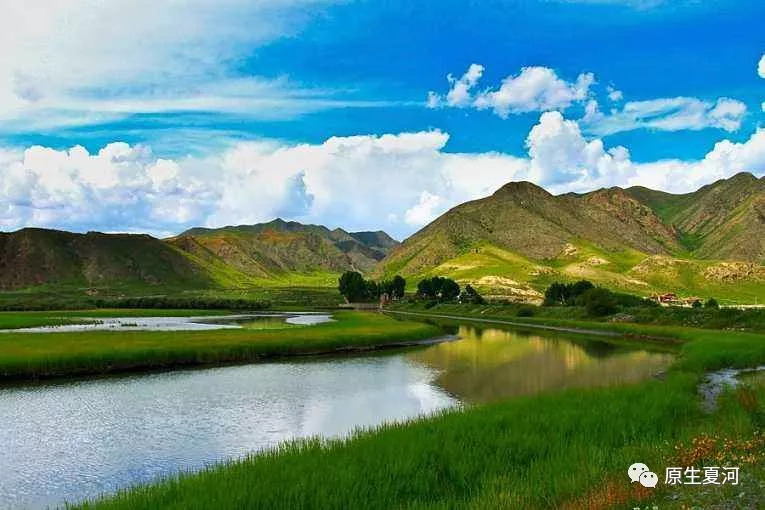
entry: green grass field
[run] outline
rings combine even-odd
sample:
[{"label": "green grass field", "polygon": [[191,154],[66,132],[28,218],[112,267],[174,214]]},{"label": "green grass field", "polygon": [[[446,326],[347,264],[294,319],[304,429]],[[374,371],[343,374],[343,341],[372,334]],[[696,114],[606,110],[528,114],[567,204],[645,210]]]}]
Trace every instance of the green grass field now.
[{"label": "green grass field", "polygon": [[[441,414],[427,419],[360,432],[348,440],[294,442],[244,460],[214,466],[196,474],[183,474],[82,505],[86,508],[421,508],[564,508],[685,508],[756,508],[765,496],[765,439],[761,433],[765,422],[765,388],[760,384],[725,394],[719,409],[710,416],[701,411],[696,387],[704,372],[723,367],[755,366],[765,363],[765,335],[671,327],[591,323],[593,328],[607,328],[636,335],[636,341],[658,335],[680,339],[678,359],[663,379],[603,389],[573,390],[520,398]],[[742,484],[694,491],[695,487],[645,489],[629,482],[626,469],[634,462],[645,462],[663,479],[665,466],[734,465],[740,467]]]},{"label": "green grass field", "polygon": [[223,363],[246,362],[275,357],[328,353],[357,349],[368,349],[387,344],[420,340],[437,336],[441,332],[438,327],[417,322],[399,321],[376,313],[336,312],[334,322],[312,326],[265,330],[247,329],[227,329],[207,331],[108,331],[33,333],[6,332],[0,335],[0,380],[21,380],[78,375],[89,375]]}]

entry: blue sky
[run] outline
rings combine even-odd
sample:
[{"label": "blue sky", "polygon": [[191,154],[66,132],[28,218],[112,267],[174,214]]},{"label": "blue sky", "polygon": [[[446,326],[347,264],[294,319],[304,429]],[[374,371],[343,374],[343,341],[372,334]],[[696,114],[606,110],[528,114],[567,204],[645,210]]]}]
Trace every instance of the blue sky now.
[{"label": "blue sky", "polygon": [[0,228],[12,229],[30,225],[81,230],[146,231],[165,236],[191,226],[265,221],[276,215],[351,229],[386,229],[401,239],[458,202],[484,196],[509,180],[530,179],[554,192],[585,191],[603,186],[642,184],[680,193],[743,170],[765,173],[764,72],[757,69],[765,49],[765,4],[753,1],[574,0],[451,2],[281,0],[160,2],[115,0],[107,5],[91,0],[76,4],[55,0],[2,7],[0,75]]}]

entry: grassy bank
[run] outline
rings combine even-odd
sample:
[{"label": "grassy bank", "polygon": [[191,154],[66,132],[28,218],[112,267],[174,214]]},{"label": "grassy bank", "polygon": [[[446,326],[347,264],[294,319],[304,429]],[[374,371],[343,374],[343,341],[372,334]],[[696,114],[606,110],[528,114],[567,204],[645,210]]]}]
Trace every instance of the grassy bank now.
[{"label": "grassy bank", "polygon": [[335,314],[336,321],[315,326],[275,330],[229,329],[206,331],[104,331],[37,333],[3,333],[0,337],[0,380],[22,380],[79,375],[90,375],[222,363],[245,362],[274,357],[336,352],[344,350],[365,349],[403,342],[416,341],[437,336],[441,330],[434,326],[416,322],[400,321],[374,313],[339,312]]},{"label": "grassy bank", "polygon": [[[764,387],[726,395],[719,410],[711,416],[703,413],[698,405],[697,384],[704,371],[724,366],[749,366],[765,363],[765,335],[711,332],[676,328],[672,331],[683,337],[682,355],[663,381],[653,380],[634,385],[594,390],[574,390],[529,397],[442,414],[428,419],[362,432],[347,440],[324,442],[317,440],[296,442],[244,460],[215,466],[196,474],[183,474],[152,485],[140,486],[99,501],[87,503],[84,508],[476,508],[625,508],[640,507],[682,508],[681,504],[709,506],[723,502],[731,507],[754,508],[763,495],[765,443],[760,432],[765,424]],[[663,479],[665,466],[735,465],[741,468],[742,484],[694,491],[695,487],[645,489],[629,483],[625,471],[633,462],[645,462]]]},{"label": "grassy bank", "polygon": [[203,288],[183,288],[142,286],[107,288],[89,288],[61,285],[39,286],[11,291],[0,291],[0,310],[12,311],[109,308],[186,308],[209,309],[219,308],[232,309],[277,309],[294,308],[298,309],[335,307],[343,301],[337,291],[336,280],[332,286],[312,286],[306,282],[274,281],[240,287],[207,289]]},{"label": "grassy bank", "polygon": [[433,304],[421,301],[397,303],[389,309],[414,312],[435,313],[477,317],[492,317],[507,320],[520,320],[531,323],[568,324],[582,323],[599,324],[629,323],[640,325],[641,329],[654,327],[671,326],[742,331],[765,332],[765,309],[748,309],[724,308],[719,309],[652,306],[639,306],[617,307],[616,312],[602,317],[590,317],[583,306],[536,306],[513,303],[497,303],[478,305],[449,303]]},{"label": "grassy bank", "polygon": [[[716,414],[705,415],[698,404],[697,385],[703,372],[727,366],[741,367],[765,364],[765,334],[709,331],[690,328],[568,321],[534,318],[534,324],[551,323],[607,329],[632,334],[635,342],[647,337],[674,336],[681,340],[681,354],[663,381],[653,380],[634,385],[592,390],[574,390],[521,398],[449,412],[423,420],[361,432],[348,440],[294,442],[244,460],[218,465],[195,474],[185,474],[121,492],[114,496],[81,505],[85,508],[473,508],[631,508],[636,505],[672,508],[726,504],[731,507],[754,508],[764,496],[761,484],[765,483],[765,443],[761,432],[765,423],[765,390],[761,381],[756,387],[726,394]],[[658,487],[652,491],[629,483],[626,468],[636,461],[648,464],[662,479],[667,466],[735,465],[741,468],[741,484],[694,491],[695,487]],[[476,316],[487,317],[476,309]]]}]

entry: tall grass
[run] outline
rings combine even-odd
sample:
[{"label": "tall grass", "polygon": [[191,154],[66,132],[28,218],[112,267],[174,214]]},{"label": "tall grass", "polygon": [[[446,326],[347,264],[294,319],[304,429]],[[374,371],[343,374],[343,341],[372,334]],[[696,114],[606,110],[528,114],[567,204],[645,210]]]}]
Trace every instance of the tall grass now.
[{"label": "tall grass", "polygon": [[511,508],[632,508],[635,501],[664,504],[667,487],[648,492],[630,483],[625,473],[629,464],[643,461],[659,474],[677,461],[675,447],[711,430],[725,437],[743,438],[751,436],[760,428],[763,404],[732,405],[730,401],[710,418],[699,409],[696,386],[703,371],[729,365],[745,366],[765,363],[765,339],[764,335],[663,328],[664,333],[676,332],[685,342],[679,359],[663,381],[653,380],[634,385],[602,389],[572,390],[551,394],[516,398],[505,402],[443,413],[427,419],[360,432],[348,439],[325,442],[318,439],[294,442],[246,459],[214,466],[195,474],[184,474],[82,504],[82,508],[130,509],[155,508]]},{"label": "tall grass", "polygon": [[668,383],[650,382],[635,386],[593,391],[571,391],[550,395],[520,398],[508,402],[444,414],[425,420],[361,433],[347,440],[324,443],[318,440],[289,443],[277,449],[236,462],[220,465],[196,474],[177,476],[153,485],[140,486],[101,501],[85,504],[84,508],[474,508],[554,508],[602,488],[605,476],[613,474],[627,493],[631,490],[625,468],[637,460],[663,470],[670,445],[689,438],[702,417],[693,398],[689,398],[695,386],[693,377],[674,377]]},{"label": "tall grass", "polygon": [[35,333],[3,333],[0,337],[0,380],[19,380],[76,375],[100,374],[232,362],[245,362],[274,357],[326,353],[348,350],[373,348],[386,345],[420,340],[437,336],[441,328],[423,323],[399,321],[374,313],[339,312],[335,314],[336,321],[314,326],[275,330],[229,329],[206,331],[102,331]]}]

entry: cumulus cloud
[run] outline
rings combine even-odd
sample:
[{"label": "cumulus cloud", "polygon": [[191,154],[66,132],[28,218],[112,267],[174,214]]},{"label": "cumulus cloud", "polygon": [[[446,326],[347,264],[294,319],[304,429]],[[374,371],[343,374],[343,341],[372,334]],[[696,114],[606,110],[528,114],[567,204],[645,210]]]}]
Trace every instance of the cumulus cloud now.
[{"label": "cumulus cloud", "polygon": [[758,74],[761,78],[765,78],[765,54],[763,54],[758,64]]},{"label": "cumulus cloud", "polygon": [[700,160],[687,161],[672,159],[662,160],[649,163],[638,163],[631,161],[629,151],[621,146],[606,148],[602,140],[598,138],[587,140],[583,135],[576,121],[566,119],[558,112],[543,113],[539,123],[531,131],[527,140],[530,158],[529,179],[545,186],[552,192],[587,191],[603,187],[640,185],[669,192],[682,193],[692,191],[705,184],[746,171],[762,177],[765,172],[765,128],[758,128],[746,142],[736,143],[725,140],[719,142]]},{"label": "cumulus cloud", "polygon": [[333,137],[320,144],[286,144],[274,141],[238,142],[217,154],[173,160],[155,157],[148,147],[113,142],[93,155],[80,146],[61,151],[37,146],[22,151],[0,150],[0,227],[7,230],[28,226],[45,226],[53,228],[146,231],[162,235],[197,225],[217,226],[267,221],[277,216],[356,229],[384,228],[401,236],[441,213],[450,205],[486,195],[508,181],[523,176],[526,165],[523,159],[499,153],[465,154],[443,152],[449,136],[439,130],[411,133]]},{"label": "cumulus cloud", "polygon": [[63,152],[36,145],[0,160],[0,227],[13,228],[28,225],[65,227],[79,229],[100,228],[106,230],[114,228],[160,230],[156,226],[201,221],[211,212],[216,197],[207,184],[177,162],[154,157],[148,147],[112,142],[93,155],[79,145]]},{"label": "cumulus cloud", "polygon": [[420,196],[418,203],[405,212],[405,221],[411,225],[420,226],[433,220],[438,216],[439,208],[443,201],[441,197],[432,194],[427,191],[423,191]]},{"label": "cumulus cloud", "polygon": [[598,103],[594,100],[590,100],[586,107],[585,115],[582,119],[582,125],[587,133],[601,136],[643,128],[668,131],[689,130],[699,130],[707,128],[716,128],[731,132],[738,130],[747,112],[747,107],[743,102],[733,99],[722,97],[714,101],[705,101],[691,97],[677,97],[673,98],[662,98],[643,101],[632,101],[625,103],[621,109],[613,109],[608,113],[600,112]]},{"label": "cumulus cloud", "polygon": [[446,96],[446,101],[449,106],[465,106],[469,104],[471,100],[470,91],[477,83],[483,73],[484,67],[478,64],[471,64],[465,74],[459,79],[454,78],[450,73],[447,77],[448,81],[452,86]]},{"label": "cumulus cloud", "polygon": [[608,97],[611,101],[615,102],[619,101],[623,99],[623,95],[622,91],[616,89],[612,86],[607,86],[607,91]]},{"label": "cumulus cloud", "polygon": [[568,82],[558,77],[555,71],[546,67],[534,66],[522,68],[519,74],[506,77],[496,89],[489,88],[474,94],[474,90],[484,71],[484,67],[478,64],[471,64],[466,73],[458,79],[448,74],[447,79],[451,86],[444,97],[432,91],[428,94],[427,106],[431,107],[444,106],[483,109],[489,109],[501,117],[506,118],[511,114],[539,111],[565,109],[575,102],[582,101],[588,97],[590,88],[595,81],[593,73],[581,73],[574,82]]},{"label": "cumulus cloud", "polygon": [[606,151],[600,138],[588,142],[582,135],[578,123],[572,120],[567,120],[558,112],[547,112],[542,114],[539,123],[531,129],[526,142],[529,151],[530,161],[529,178],[535,182],[550,186],[575,184],[581,187],[591,186],[605,176],[618,182],[624,174],[628,172],[630,164],[628,151],[623,147],[617,147]]},{"label": "cumulus cloud", "polygon": [[646,163],[633,162],[626,147],[607,147],[601,139],[587,137],[576,120],[566,119],[560,112],[544,112],[526,138],[527,158],[500,153],[448,153],[448,134],[440,131],[334,137],[317,144],[287,144],[278,141],[236,142],[219,152],[202,157],[159,158],[147,147],[112,142],[93,154],[78,145],[66,151],[37,146],[24,150],[0,149],[0,228],[8,230],[30,225],[78,230],[147,231],[164,236],[197,225],[216,226],[262,222],[280,215],[300,221],[361,230],[382,228],[402,238],[459,203],[489,195],[508,181],[530,180],[554,193],[588,191],[599,187],[641,185],[672,192],[688,192],[708,183],[747,170],[759,176],[765,175],[765,128],[758,129],[744,142],[719,141],[702,159],[687,161],[673,159]]}]

